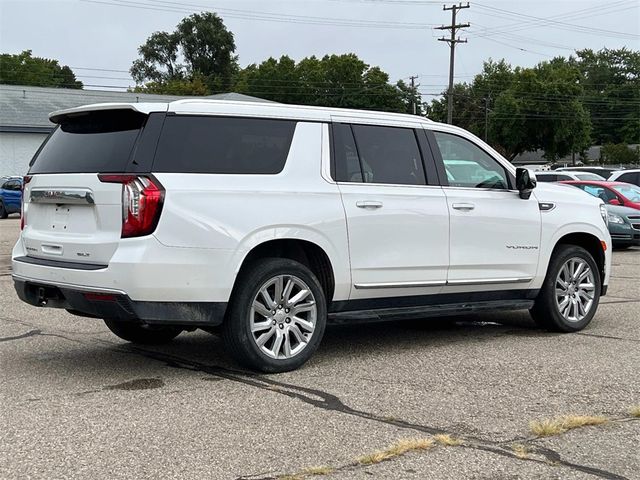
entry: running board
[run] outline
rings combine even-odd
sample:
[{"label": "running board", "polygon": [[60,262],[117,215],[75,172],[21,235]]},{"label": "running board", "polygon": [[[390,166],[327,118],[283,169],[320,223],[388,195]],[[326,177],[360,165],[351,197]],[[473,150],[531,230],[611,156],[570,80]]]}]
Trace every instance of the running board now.
[{"label": "running board", "polygon": [[345,311],[332,313],[328,316],[329,322],[334,324],[360,322],[372,322],[430,317],[450,316],[474,313],[484,311],[531,309],[534,304],[534,300],[520,300],[502,300],[484,301],[469,303],[461,303],[407,307],[366,310]]}]

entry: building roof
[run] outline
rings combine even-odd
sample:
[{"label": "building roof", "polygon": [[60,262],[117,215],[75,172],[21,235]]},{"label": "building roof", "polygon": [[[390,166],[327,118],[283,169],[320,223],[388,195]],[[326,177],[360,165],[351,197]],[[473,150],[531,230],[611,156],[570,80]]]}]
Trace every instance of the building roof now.
[{"label": "building roof", "polygon": [[[47,133],[55,126],[49,121],[49,113],[59,110],[64,110],[82,105],[107,102],[124,103],[159,102],[165,103],[185,98],[184,96],[162,95],[96,90],[87,90],[10,85],[0,85],[0,131]],[[235,93],[226,93],[205,97],[213,99],[250,101],[255,102],[267,102],[266,100]]]}]

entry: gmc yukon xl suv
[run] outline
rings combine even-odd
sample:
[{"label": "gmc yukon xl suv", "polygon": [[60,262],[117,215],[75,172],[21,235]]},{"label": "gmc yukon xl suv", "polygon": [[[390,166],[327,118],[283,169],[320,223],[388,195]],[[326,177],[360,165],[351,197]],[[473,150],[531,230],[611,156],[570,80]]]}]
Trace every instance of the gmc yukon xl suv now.
[{"label": "gmc yukon xl suv", "polygon": [[197,328],[220,332],[232,357],[250,368],[271,372],[286,371],[302,365],[319,346],[328,320],[347,321],[450,315],[486,309],[528,309],[537,324],[553,331],[579,331],[590,322],[608,285],[612,245],[606,223],[607,213],[601,201],[571,187],[547,184],[537,186],[532,172],[514,168],[492,148],[464,130],[414,116],[363,111],[194,99],[169,103],[97,104],[52,113],[50,119],[58,126],[35,155],[24,181],[22,232],[12,254],[13,277],[19,298],[33,306],[63,308],[75,315],[102,319],[114,334],[130,342],[160,343]]}]

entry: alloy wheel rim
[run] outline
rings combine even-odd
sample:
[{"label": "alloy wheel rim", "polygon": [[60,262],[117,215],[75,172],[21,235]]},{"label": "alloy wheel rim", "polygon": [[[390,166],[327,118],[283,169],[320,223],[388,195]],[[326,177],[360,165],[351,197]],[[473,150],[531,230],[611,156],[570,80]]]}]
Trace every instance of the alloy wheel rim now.
[{"label": "alloy wheel rim", "polygon": [[274,359],[279,360],[293,358],[305,349],[312,337],[316,327],[317,315],[317,307],[315,298],[309,286],[301,279],[292,275],[278,275],[265,282],[257,291],[253,299],[250,311],[250,327],[253,340],[261,352]]},{"label": "alloy wheel rim", "polygon": [[556,303],[559,311],[563,318],[569,322],[578,322],[582,320],[587,316],[593,305],[595,294],[595,279],[593,271],[587,262],[583,258],[575,257],[567,260],[558,273],[555,284],[555,291]]}]

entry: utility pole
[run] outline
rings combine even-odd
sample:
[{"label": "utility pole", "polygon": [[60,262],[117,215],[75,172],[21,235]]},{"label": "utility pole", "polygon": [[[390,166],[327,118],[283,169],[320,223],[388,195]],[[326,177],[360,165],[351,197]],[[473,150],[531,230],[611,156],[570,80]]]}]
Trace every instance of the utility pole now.
[{"label": "utility pole", "polygon": [[450,10],[452,13],[452,20],[450,26],[435,27],[439,30],[450,30],[450,38],[442,37],[437,40],[449,43],[450,50],[449,83],[447,98],[448,102],[447,119],[447,124],[452,124],[453,108],[453,89],[454,69],[455,49],[456,43],[467,43],[467,39],[462,40],[460,37],[456,37],[456,30],[470,27],[470,23],[456,24],[457,11],[462,9],[471,8],[468,2],[465,6],[460,3],[457,5],[453,5],[450,7],[443,6],[443,10],[446,11]]},{"label": "utility pole", "polygon": [[417,76],[410,76],[411,83],[412,99],[412,109],[413,115],[417,115],[417,107],[416,102],[415,87],[416,89],[415,80],[419,77]]},{"label": "utility pole", "polygon": [[484,97],[485,108],[484,125],[484,141],[488,143],[488,120],[489,106],[489,102],[491,98],[489,95],[488,97]]}]

